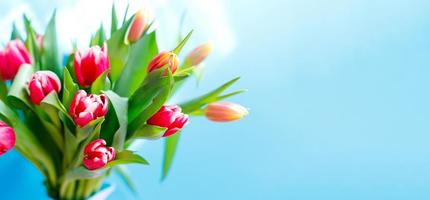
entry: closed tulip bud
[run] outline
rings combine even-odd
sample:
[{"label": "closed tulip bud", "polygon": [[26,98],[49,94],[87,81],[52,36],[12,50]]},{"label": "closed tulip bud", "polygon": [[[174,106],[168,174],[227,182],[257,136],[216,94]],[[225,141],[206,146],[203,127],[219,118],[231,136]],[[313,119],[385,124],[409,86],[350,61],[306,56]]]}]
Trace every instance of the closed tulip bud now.
[{"label": "closed tulip bud", "polygon": [[238,120],[242,118],[247,115],[249,113],[247,109],[242,106],[238,104],[226,102],[218,102],[216,103],[210,103],[205,110],[205,115],[209,120],[217,122],[228,122]]},{"label": "closed tulip bud", "polygon": [[22,64],[31,64],[31,62],[30,55],[23,42],[17,39],[16,40],[10,41],[2,51],[0,51],[0,77],[4,80],[11,80],[14,78]]},{"label": "closed tulip bud", "polygon": [[37,34],[36,37],[36,42],[39,48],[39,49],[43,49],[43,45],[44,39],[42,35]]},{"label": "closed tulip bud", "polygon": [[136,13],[128,34],[128,41],[133,43],[139,40],[144,32],[148,27],[150,23],[151,17],[151,15],[149,11],[145,9],[141,9]]},{"label": "closed tulip bud", "polygon": [[50,71],[39,71],[34,74],[33,74],[31,79],[28,84],[28,90],[31,101],[35,104],[39,105],[46,95],[53,91],[57,93],[59,93],[61,89],[61,84],[59,79],[56,74]]},{"label": "closed tulip bud", "polygon": [[171,52],[164,51],[160,53],[155,57],[154,57],[148,65],[147,69],[148,73],[161,68],[167,65],[172,73],[172,74],[176,71],[179,64],[179,62],[178,58],[176,54],[172,52]]},{"label": "closed tulip bud", "polygon": [[188,120],[188,115],[185,114],[181,112],[181,108],[179,106],[175,105],[170,105],[172,106],[164,106],[155,114],[147,121],[147,124],[161,127],[168,128],[167,129],[163,135],[163,137],[166,137],[171,135],[177,132],[181,129],[187,124]]},{"label": "closed tulip bud", "polygon": [[102,139],[96,139],[88,144],[84,149],[83,164],[87,169],[92,170],[98,169],[103,167],[109,162],[115,159],[115,149],[112,147],[107,147],[106,145],[106,141]]},{"label": "closed tulip bud", "polygon": [[107,50],[107,46],[105,43],[101,49],[99,46],[94,46],[86,51],[79,51],[75,52],[74,59],[74,69],[77,80],[79,84],[83,87],[88,87],[104,72],[109,69],[109,62]]},{"label": "closed tulip bud", "polygon": [[15,144],[16,140],[15,133],[13,129],[5,123],[2,121],[0,121],[0,155],[4,154],[7,151],[13,148]]},{"label": "closed tulip bud", "polygon": [[103,94],[99,95],[91,94],[87,95],[87,93],[83,90],[79,90],[75,95],[70,105],[69,112],[72,117],[77,125],[81,127],[86,125],[90,122],[98,118],[106,115],[108,108],[108,100],[107,96]]},{"label": "closed tulip bud", "polygon": [[208,42],[199,46],[189,53],[185,59],[185,64],[188,66],[195,66],[199,64],[204,60],[205,60],[212,50],[212,43]]}]

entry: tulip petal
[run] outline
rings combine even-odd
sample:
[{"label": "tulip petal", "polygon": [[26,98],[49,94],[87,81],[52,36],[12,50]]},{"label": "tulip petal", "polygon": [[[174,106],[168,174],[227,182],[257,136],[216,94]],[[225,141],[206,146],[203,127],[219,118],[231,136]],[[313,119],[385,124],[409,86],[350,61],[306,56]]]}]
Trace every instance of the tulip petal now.
[{"label": "tulip petal", "polygon": [[0,155],[4,154],[7,151],[14,147],[14,146],[16,142],[16,138],[14,130],[12,128],[2,121],[0,121]]},{"label": "tulip petal", "polygon": [[78,126],[82,127],[86,125],[94,119],[93,114],[94,113],[88,112],[83,112],[79,113],[79,116],[75,118],[75,122]]},{"label": "tulip petal", "polygon": [[39,105],[44,98],[45,97],[45,93],[44,92],[42,86],[40,82],[36,80],[29,82],[29,95],[31,100],[34,104]]}]

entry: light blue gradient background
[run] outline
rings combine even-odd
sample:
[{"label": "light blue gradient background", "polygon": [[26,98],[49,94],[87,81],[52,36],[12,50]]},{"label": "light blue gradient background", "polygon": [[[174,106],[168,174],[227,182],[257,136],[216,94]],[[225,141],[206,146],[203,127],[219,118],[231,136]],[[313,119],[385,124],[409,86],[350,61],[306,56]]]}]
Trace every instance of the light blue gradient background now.
[{"label": "light blue gradient background", "polygon": [[[139,196],[135,197],[113,176],[110,180],[119,184],[110,199],[290,199],[298,200],[313,199],[341,200],[346,199],[430,199],[430,94],[430,1],[411,0],[397,1],[382,0],[376,1],[337,1],[303,0],[291,1],[269,0],[259,1],[239,0],[223,1],[237,37],[237,48],[226,59],[208,59],[207,66],[223,66],[211,69],[196,91],[193,82],[187,85],[192,91],[181,91],[181,98],[198,95],[237,75],[243,76],[235,88],[248,88],[249,92],[231,99],[251,108],[251,114],[245,119],[236,123],[216,124],[199,118],[193,119],[183,134],[171,173],[165,182],[159,183],[163,141],[152,141],[144,144],[141,153],[151,162],[151,166],[132,166],[130,169],[139,188]],[[3,199],[46,199],[41,175],[14,150],[0,158],[0,191]]]}]

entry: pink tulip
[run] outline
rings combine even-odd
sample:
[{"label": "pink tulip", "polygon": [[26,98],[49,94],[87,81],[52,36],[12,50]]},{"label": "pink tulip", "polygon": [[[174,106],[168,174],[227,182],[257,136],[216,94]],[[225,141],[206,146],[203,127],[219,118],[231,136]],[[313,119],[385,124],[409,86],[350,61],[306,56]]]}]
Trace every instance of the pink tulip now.
[{"label": "pink tulip", "polygon": [[84,52],[80,51],[75,52],[74,61],[74,69],[77,80],[79,84],[83,87],[89,87],[97,78],[99,76],[104,72],[109,69],[109,62],[107,50],[107,46],[105,43],[101,49],[99,46],[93,46],[88,50]]},{"label": "pink tulip", "polygon": [[216,103],[211,103],[207,106],[205,110],[205,114],[208,119],[212,121],[219,122],[228,122],[237,120],[241,119],[247,115],[248,115],[248,110],[244,107],[238,104],[226,102],[218,102]]},{"label": "pink tulip", "polygon": [[115,149],[112,147],[107,147],[106,145],[106,141],[102,139],[96,139],[88,144],[84,149],[83,163],[86,168],[90,170],[93,170],[98,169],[103,167],[109,162],[115,159]]},{"label": "pink tulip", "polygon": [[226,122],[238,120],[242,118],[247,115],[248,115],[248,110],[242,106],[241,105],[227,102],[219,102],[215,103],[210,103],[205,110],[205,114],[208,119],[212,121],[221,122]]},{"label": "pink tulip", "polygon": [[212,50],[212,44],[209,42],[199,46],[189,53],[185,59],[186,64],[190,66],[195,66],[199,64],[204,60],[206,59],[206,58]]},{"label": "pink tulip", "polygon": [[13,129],[5,123],[2,121],[0,121],[0,156],[3,154],[7,151],[14,147],[16,140],[15,133]]},{"label": "pink tulip", "polygon": [[161,68],[167,65],[168,65],[172,74],[176,71],[179,64],[179,62],[178,58],[176,54],[172,52],[168,52],[164,51],[160,53],[155,57],[154,57],[148,65],[147,70],[148,73]]},{"label": "pink tulip", "polygon": [[61,84],[59,79],[56,74],[50,71],[39,71],[34,74],[29,82],[28,87],[29,94],[31,101],[35,104],[39,105],[46,95],[53,91],[57,93],[59,93],[61,89]]},{"label": "pink tulip", "polygon": [[179,106],[175,105],[170,105],[172,106],[164,106],[155,114],[147,121],[147,124],[167,128],[167,129],[163,135],[163,137],[166,137],[171,135],[175,133],[181,129],[187,124],[188,120],[188,115],[185,114],[181,112],[181,108]]},{"label": "pink tulip", "polygon": [[14,78],[22,64],[31,64],[30,54],[29,53],[22,41],[21,41],[17,39],[16,40],[10,41],[2,51],[0,51],[0,77],[4,80],[11,80]]},{"label": "pink tulip", "polygon": [[142,9],[137,12],[130,28],[130,30],[128,34],[128,41],[133,42],[134,42],[138,41],[141,37],[144,31],[148,28],[150,21],[150,12],[149,14],[148,10]]},{"label": "pink tulip", "polygon": [[73,118],[76,124],[81,127],[86,125],[90,122],[98,118],[106,115],[108,108],[108,100],[107,96],[103,94],[99,95],[91,94],[87,95],[87,93],[83,90],[79,90],[75,95],[70,105],[69,113]]}]

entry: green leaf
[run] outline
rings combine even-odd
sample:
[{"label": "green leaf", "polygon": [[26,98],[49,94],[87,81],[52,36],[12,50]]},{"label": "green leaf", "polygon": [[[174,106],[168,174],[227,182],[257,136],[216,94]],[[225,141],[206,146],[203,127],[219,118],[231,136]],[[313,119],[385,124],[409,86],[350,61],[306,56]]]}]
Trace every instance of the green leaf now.
[{"label": "green leaf", "polygon": [[118,131],[120,126],[118,120],[118,118],[115,111],[114,110],[112,103],[109,103],[108,107],[108,111],[106,115],[105,116],[105,120],[102,126],[100,137],[105,140],[108,146],[112,146],[113,140],[114,137],[116,132]]},{"label": "green leaf", "polygon": [[136,90],[145,78],[147,74],[147,66],[150,61],[157,55],[158,51],[158,47],[156,39],[156,31],[144,36],[142,39],[132,45],[130,51],[130,55],[127,62],[118,79],[115,86],[115,91],[121,96],[131,96]]},{"label": "green leaf", "polygon": [[30,160],[38,160],[34,164],[39,167],[38,165],[42,166],[41,171],[46,174],[47,174],[47,178],[51,183],[55,183],[57,179],[57,173],[56,175],[55,165],[53,161],[50,157],[48,152],[30,130],[26,127],[24,123],[17,121],[12,126],[14,129],[16,136],[16,143],[15,148],[24,155],[30,156]]},{"label": "green leaf", "polygon": [[90,122],[86,125],[82,127],[78,127],[77,134],[76,132],[77,141],[79,142],[85,139],[90,138],[98,138],[100,133],[101,125],[103,123],[104,119],[104,117],[100,117]]},{"label": "green leaf", "polygon": [[15,148],[23,155],[33,163],[50,181],[56,180],[55,168],[52,159],[50,159],[48,154],[39,141],[32,132],[30,132],[23,122],[20,121],[18,115],[11,109],[0,99],[0,115],[1,119],[8,123],[14,129],[16,137],[16,143]]},{"label": "green leaf", "polygon": [[[132,108],[133,113],[129,113],[129,133],[128,137],[132,137],[135,131],[140,127],[145,124],[147,120],[157,112],[164,104],[170,96],[174,81],[170,70],[168,70],[168,76],[164,76],[158,79],[161,81],[156,84],[148,84],[148,87],[156,92],[151,91],[150,95],[146,96],[143,91],[138,93],[139,97],[133,98],[133,102],[130,102],[130,106],[134,106]],[[166,69],[162,68],[161,69],[156,71],[156,72],[161,74]],[[158,84],[161,87],[156,87]],[[141,104],[137,103],[141,101]],[[141,99],[142,101],[137,100]]]},{"label": "green leaf", "polygon": [[219,101],[223,96],[228,97],[234,94],[237,94],[241,92],[239,92],[231,93],[226,95],[220,96],[219,95],[238,80],[239,80],[239,76],[229,81],[211,92],[207,93],[207,94],[189,101],[181,104],[180,105],[184,113],[190,113],[201,108],[203,106],[207,104],[212,102]]},{"label": "green leaf", "polygon": [[25,109],[26,108],[31,108],[33,104],[29,102],[27,91],[27,83],[30,79],[33,73],[33,68],[32,66],[27,64],[22,64],[17,74],[14,79],[9,91],[7,98],[7,99],[9,103],[17,108]]},{"label": "green leaf", "polygon": [[79,127],[77,128],[76,139],[75,143],[79,143],[79,145],[73,156],[74,160],[72,162],[71,166],[78,166],[81,164],[83,157],[83,152],[86,145],[92,141],[100,137],[101,127],[103,123],[104,119],[104,117],[99,117],[83,127]]},{"label": "green leaf", "polygon": [[53,91],[54,92],[51,92],[47,95],[45,97],[42,101],[41,104],[42,106],[44,104],[52,106],[58,110],[59,111],[63,113],[71,119],[72,119],[69,115],[66,108],[64,106],[59,99],[57,93]]},{"label": "green leaf", "polygon": [[122,27],[122,28],[115,32],[107,42],[108,50],[108,54],[111,70],[111,75],[110,75],[113,82],[115,82],[118,78],[127,60],[130,46],[126,44],[126,34],[131,23],[134,18],[134,16],[126,22]]},{"label": "green leaf", "polygon": [[25,43],[26,47],[30,54],[32,58],[33,65],[38,69],[40,68],[41,58],[41,53],[39,48],[38,47],[36,37],[36,33],[33,28],[30,21],[27,17],[28,16],[24,15],[24,23],[27,37],[25,41]]},{"label": "green leaf", "polygon": [[79,143],[77,139],[74,134],[70,130],[66,128],[64,131],[64,158],[65,162],[64,164],[65,166],[69,166],[72,161],[74,160],[74,156],[79,145]]},{"label": "green leaf", "polygon": [[[42,104],[39,106],[35,106],[34,110],[36,114],[40,119],[40,121],[38,124],[39,128],[44,129],[43,132],[43,137],[41,133],[39,136],[42,136],[43,140],[46,142],[50,139],[52,139],[55,144],[55,145],[59,148],[55,150],[63,151],[63,144],[64,144],[62,132],[62,128],[58,113],[59,113],[57,109],[54,107],[47,104]],[[35,120],[37,120],[36,119],[28,117],[28,119]],[[42,123],[43,127],[39,127]],[[50,137],[45,139],[44,137]]]},{"label": "green leaf", "polygon": [[184,39],[184,40],[181,41],[178,45],[173,51],[175,54],[179,54],[182,49],[191,36],[193,32],[193,30],[191,30]]},{"label": "green leaf", "polygon": [[178,83],[187,78],[191,75],[194,69],[193,67],[187,67],[189,68],[184,68],[177,71],[174,75],[175,83]]},{"label": "green leaf", "polygon": [[[61,113],[56,112],[54,117],[62,120],[70,130],[73,130],[74,126],[73,118],[69,115],[68,111],[61,102],[58,97],[57,93],[53,92],[52,92],[45,96],[45,97],[41,103],[42,108],[45,105],[51,106]],[[46,110],[50,109],[48,108],[44,109]]]},{"label": "green leaf", "polygon": [[15,23],[13,23],[12,31],[11,36],[11,40],[19,39],[19,40],[23,41],[22,37],[17,28]]},{"label": "green leaf", "polygon": [[129,104],[129,122],[131,122],[138,117],[139,114],[152,103],[153,99],[164,89],[162,88],[168,88],[172,84],[170,78],[161,76],[165,69],[164,67],[161,69],[153,72],[148,75],[143,83],[134,94],[130,97]]},{"label": "green leaf", "polygon": [[167,129],[167,128],[156,126],[148,125],[144,125],[141,127],[134,133],[133,138],[137,139],[140,138],[153,140],[161,138]]},{"label": "green leaf", "polygon": [[93,179],[99,177],[105,173],[107,169],[89,170],[82,166],[80,166],[69,171],[60,179],[61,181],[59,182],[68,182],[80,179]]},{"label": "green leaf", "polygon": [[205,110],[203,109],[199,109],[197,110],[196,110],[190,113],[187,113],[191,116],[204,116],[205,114]]},{"label": "green leaf", "polygon": [[99,29],[96,33],[94,37],[92,37],[90,44],[90,46],[94,46],[97,45],[101,47],[103,46],[106,39],[106,35],[103,27],[103,24],[101,24]]},{"label": "green leaf", "polygon": [[243,90],[238,90],[234,92],[229,93],[224,95],[219,96],[214,99],[213,102],[216,102],[230,97],[234,96],[238,94],[240,94],[247,91],[246,89],[241,89]]},{"label": "green leaf", "polygon": [[64,68],[63,90],[62,102],[65,107],[68,108],[74,96],[79,89],[79,86],[74,82],[72,77],[67,68]]},{"label": "green leaf", "polygon": [[17,114],[7,105],[5,104],[3,100],[0,100],[0,114],[1,118],[9,124],[13,126],[14,124],[19,123],[19,118]]},{"label": "green leaf", "polygon": [[111,86],[111,84],[109,78],[108,79],[109,70],[105,70],[105,72],[104,72],[92,83],[91,88],[91,93],[95,94],[99,94],[104,90],[109,90]]},{"label": "green leaf", "polygon": [[112,4],[111,20],[111,35],[113,35],[117,30],[118,19],[117,16],[115,6],[116,5]]},{"label": "green leaf", "polygon": [[56,12],[54,11],[46,29],[45,34],[43,38],[43,43],[42,64],[42,70],[49,70],[54,72],[55,73],[62,79],[63,76],[62,71],[63,73],[62,68],[60,56],[60,51],[58,48],[57,38],[56,27]]},{"label": "green leaf", "polygon": [[123,27],[126,23],[126,21],[128,13],[130,6],[130,5],[128,2],[126,9],[124,13],[122,25]]},{"label": "green leaf", "polygon": [[1,100],[5,101],[7,96],[8,91],[7,88],[5,81],[4,81],[0,79],[0,100]]},{"label": "green leaf", "polygon": [[176,133],[176,134],[170,136],[166,138],[165,142],[165,146],[163,163],[162,174],[162,178],[160,179],[164,180],[167,176],[172,164],[173,159],[176,151],[180,136],[180,133]]},{"label": "green leaf", "polygon": [[128,109],[128,99],[123,97],[118,96],[117,94],[112,91],[104,91],[106,92],[102,92],[107,96],[115,111],[117,122],[119,125],[119,127],[114,134],[113,139],[112,146],[116,149],[120,151],[123,149],[126,137],[127,132],[128,114],[127,115]]},{"label": "green leaf", "polygon": [[149,165],[149,164],[144,158],[139,155],[134,153],[133,151],[125,150],[116,154],[115,160],[111,161],[104,167],[107,168],[118,165],[127,164],[135,164],[133,163],[140,164]]}]

